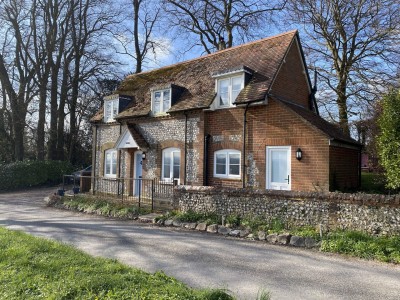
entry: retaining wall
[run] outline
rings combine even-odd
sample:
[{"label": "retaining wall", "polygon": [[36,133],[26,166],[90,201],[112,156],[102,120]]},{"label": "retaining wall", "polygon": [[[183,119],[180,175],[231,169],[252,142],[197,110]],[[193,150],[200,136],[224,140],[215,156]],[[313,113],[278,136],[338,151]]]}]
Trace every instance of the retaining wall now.
[{"label": "retaining wall", "polygon": [[334,193],[300,192],[242,189],[224,189],[212,187],[182,186],[177,186],[174,191],[173,205],[175,209],[182,211],[192,210],[198,212],[214,212],[221,215],[250,215],[264,217],[268,222],[278,218],[289,226],[303,226],[307,225],[316,226],[320,224],[327,228],[339,228],[364,231],[373,234],[385,235],[390,234],[400,234],[400,195],[381,195]]}]

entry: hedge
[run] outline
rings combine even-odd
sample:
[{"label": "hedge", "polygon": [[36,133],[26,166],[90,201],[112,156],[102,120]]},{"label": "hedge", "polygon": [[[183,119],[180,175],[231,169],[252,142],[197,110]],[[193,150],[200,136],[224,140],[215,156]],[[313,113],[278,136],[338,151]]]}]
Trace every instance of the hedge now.
[{"label": "hedge", "polygon": [[71,174],[73,168],[69,162],[61,161],[21,161],[8,164],[0,164],[0,190],[12,190],[31,187],[45,184],[52,185],[62,182],[62,176],[65,174]]}]

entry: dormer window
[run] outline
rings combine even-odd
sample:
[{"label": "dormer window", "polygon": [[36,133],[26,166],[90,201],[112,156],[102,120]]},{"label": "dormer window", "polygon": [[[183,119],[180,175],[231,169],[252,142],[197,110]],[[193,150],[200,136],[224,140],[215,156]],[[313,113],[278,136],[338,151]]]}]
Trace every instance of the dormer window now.
[{"label": "dormer window", "polygon": [[244,76],[242,73],[241,75],[217,79],[217,101],[218,99],[217,107],[223,108],[224,107],[231,107],[235,101],[240,92],[244,86]]},{"label": "dormer window", "polygon": [[119,99],[117,98],[118,99],[104,100],[104,122],[113,122],[115,121],[115,117],[118,113],[119,107]]},{"label": "dormer window", "polygon": [[105,96],[103,97],[104,105],[104,114],[103,121],[106,123],[115,122],[115,117],[126,108],[128,104],[132,102],[132,97],[127,95],[113,94],[111,95]]},{"label": "dormer window", "polygon": [[240,92],[248,82],[252,75],[253,71],[249,68],[243,65],[224,70],[220,70],[216,72],[212,73],[212,77],[215,78],[216,86],[215,88],[216,96],[211,109],[220,108],[226,108],[233,107],[236,100]]},{"label": "dormer window", "polygon": [[153,114],[158,114],[167,112],[171,107],[171,89],[164,89],[162,90],[156,90],[152,91],[152,110]]}]

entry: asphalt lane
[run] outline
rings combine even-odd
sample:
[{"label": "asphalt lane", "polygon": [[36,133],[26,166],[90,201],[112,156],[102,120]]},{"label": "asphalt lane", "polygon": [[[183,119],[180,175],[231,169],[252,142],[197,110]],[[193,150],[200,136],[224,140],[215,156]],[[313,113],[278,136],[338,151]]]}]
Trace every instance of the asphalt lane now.
[{"label": "asphalt lane", "polygon": [[375,299],[400,299],[400,266],[360,260],[302,249],[272,245],[266,243],[229,238],[201,232],[151,226],[132,221],[113,220],[102,217],[49,208],[45,206],[44,197],[54,192],[54,189],[40,189],[26,191],[0,194],[0,225],[15,230],[22,230],[34,235],[58,240],[73,245],[93,255],[114,258],[126,264],[151,272],[161,270],[193,287],[206,288],[225,288],[240,299],[256,299],[258,291],[264,289],[270,291],[273,299]]}]

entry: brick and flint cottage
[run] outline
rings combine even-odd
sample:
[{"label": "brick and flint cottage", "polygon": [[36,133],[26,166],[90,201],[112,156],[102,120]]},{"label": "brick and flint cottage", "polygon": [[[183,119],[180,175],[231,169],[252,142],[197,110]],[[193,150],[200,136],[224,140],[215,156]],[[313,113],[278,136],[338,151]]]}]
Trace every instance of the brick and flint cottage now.
[{"label": "brick and flint cottage", "polygon": [[140,178],[167,181],[177,180],[179,184],[200,186],[205,185],[226,187],[314,191],[323,191],[358,188],[360,179],[360,145],[345,135],[335,126],[322,119],[319,115],[297,30],[220,51],[191,60],[149,71],[128,76],[113,95],[104,97],[104,105],[91,120],[93,127],[93,156],[94,176],[106,178]]}]

